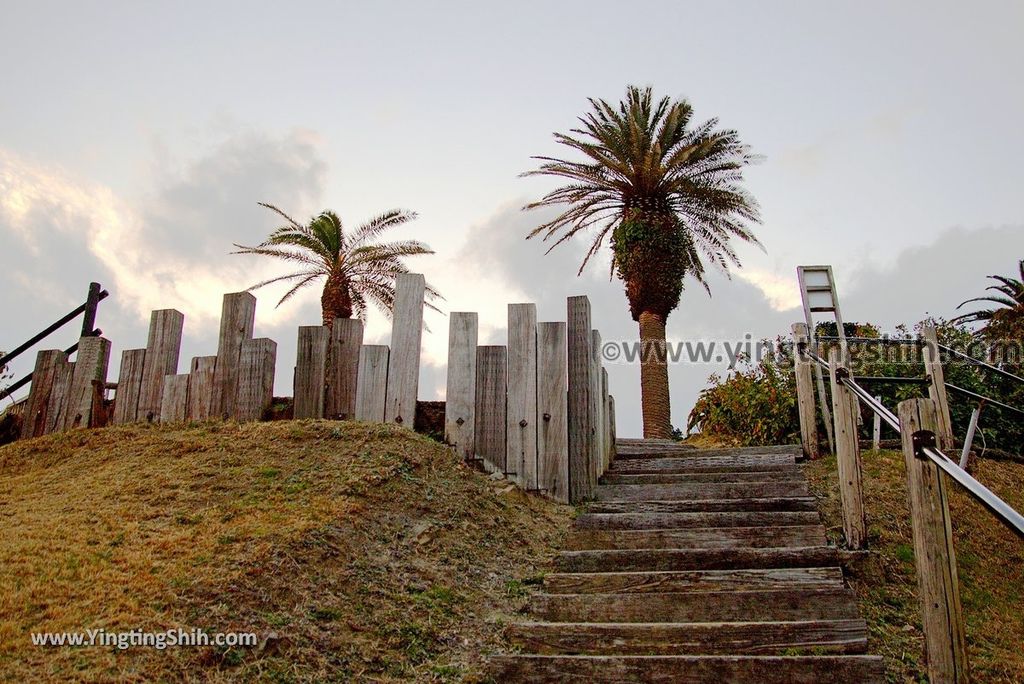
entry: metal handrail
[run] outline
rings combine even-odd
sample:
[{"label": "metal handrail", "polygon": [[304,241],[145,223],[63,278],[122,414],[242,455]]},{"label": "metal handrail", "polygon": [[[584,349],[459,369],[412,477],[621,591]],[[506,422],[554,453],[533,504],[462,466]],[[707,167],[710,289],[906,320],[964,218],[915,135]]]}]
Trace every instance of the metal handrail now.
[{"label": "metal handrail", "polygon": [[1024,378],[982,361],[960,351],[949,347],[945,345],[939,344],[940,349],[958,356],[972,364],[983,367],[996,373],[1019,382],[1024,383]]},{"label": "metal handrail", "polygon": [[1001,402],[950,383],[944,383],[947,388],[964,395],[997,407],[1015,412],[1024,416],[1024,410]]},{"label": "metal handrail", "polygon": [[[919,338],[903,338],[881,337],[877,338],[863,337],[845,337],[846,342],[852,344],[872,343],[877,344],[902,345],[912,345],[919,346],[925,343]],[[814,339],[820,341],[841,341],[844,339],[837,336],[816,335]]]},{"label": "metal handrail", "polygon": [[[1024,540],[1024,517],[937,448],[926,447],[921,450],[924,455],[999,519],[1002,523]],[[898,417],[848,376],[836,378],[837,382],[847,387],[864,403],[876,413],[896,431],[901,433],[901,426]],[[825,368],[829,368],[829,364],[815,353],[805,349],[808,358]]]}]

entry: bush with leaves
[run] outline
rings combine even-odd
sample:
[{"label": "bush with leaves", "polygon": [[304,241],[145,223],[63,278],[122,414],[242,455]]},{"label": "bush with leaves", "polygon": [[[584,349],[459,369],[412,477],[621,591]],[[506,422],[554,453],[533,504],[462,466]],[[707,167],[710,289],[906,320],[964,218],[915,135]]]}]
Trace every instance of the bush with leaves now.
[{"label": "bush with leaves", "polygon": [[709,379],[710,386],[702,391],[688,419],[687,432],[698,429],[702,434],[727,444],[742,446],[755,446],[799,442],[799,427],[795,383],[792,367],[780,358],[768,356],[755,363],[747,356],[741,355],[735,368],[724,377],[714,373]]}]

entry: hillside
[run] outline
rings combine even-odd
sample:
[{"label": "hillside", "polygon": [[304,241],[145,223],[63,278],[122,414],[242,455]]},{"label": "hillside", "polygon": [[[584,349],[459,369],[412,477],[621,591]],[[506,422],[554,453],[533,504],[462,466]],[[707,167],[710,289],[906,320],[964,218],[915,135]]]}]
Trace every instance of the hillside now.
[{"label": "hillside", "polygon": [[[924,681],[923,637],[906,488],[904,458],[900,451],[867,451],[863,453],[865,507],[868,515],[870,554],[852,564],[848,578],[859,599],[862,614],[869,623],[871,652],[885,656],[888,680],[895,682]],[[951,488],[950,506],[972,674],[976,682],[1024,682],[1024,610],[1024,544],[954,484]],[[805,468],[832,539],[839,541],[842,531],[835,457],[829,457],[807,463]],[[1024,463],[983,459],[976,464],[973,475],[1018,510],[1024,510]]]},{"label": "hillside", "polygon": [[[503,621],[519,608],[567,529],[571,510],[531,496],[461,465],[442,445],[397,427],[346,422],[287,421],[244,425],[207,423],[179,427],[131,426],[53,435],[0,448],[0,679],[72,681],[307,681],[474,680],[485,654],[498,646]],[[258,633],[261,645],[250,648],[187,648],[35,647],[29,632],[163,630],[178,628]]]}]

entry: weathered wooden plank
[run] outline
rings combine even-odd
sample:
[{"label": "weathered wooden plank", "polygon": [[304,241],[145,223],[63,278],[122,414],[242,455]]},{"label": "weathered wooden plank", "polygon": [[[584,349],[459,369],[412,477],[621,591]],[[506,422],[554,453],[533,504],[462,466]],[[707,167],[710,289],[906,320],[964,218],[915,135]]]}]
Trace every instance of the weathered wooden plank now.
[{"label": "weathered wooden plank", "polygon": [[294,415],[295,419],[306,418],[324,418],[326,392],[327,355],[330,338],[330,329],[324,326],[300,326],[298,330],[297,357],[294,381]]},{"label": "weathered wooden plank", "polygon": [[80,339],[72,378],[67,398],[67,409],[63,429],[83,428],[93,426],[94,380],[106,384],[111,344],[110,340],[100,337],[84,337]]},{"label": "weathered wooden plank", "polygon": [[329,355],[329,367],[325,415],[331,419],[354,419],[360,349],[363,341],[363,322],[358,319],[335,319],[331,331]]},{"label": "weathered wooden plank", "polygon": [[841,588],[843,584],[842,569],[837,565],[832,567],[785,568],[761,568],[673,571],[642,571],[615,573],[548,573],[544,578],[544,591],[549,594],[702,592],[713,591],[747,591],[808,588]]},{"label": "weathered wooden plank", "polygon": [[235,402],[235,418],[240,422],[261,420],[269,410],[272,404],[276,361],[277,343],[270,339],[261,338],[243,341],[240,355],[237,396]]},{"label": "weathered wooden plank", "polygon": [[213,398],[211,404],[212,415],[227,419],[235,414],[234,402],[237,396],[238,371],[241,348],[244,341],[252,339],[255,319],[256,299],[250,292],[226,293],[222,301],[222,312],[218,339],[217,360],[215,364]]},{"label": "weathered wooden plank", "polygon": [[207,420],[215,416],[214,407],[216,355],[193,357],[190,364],[190,373],[187,414],[187,420]]},{"label": "weathered wooden plank", "polygon": [[507,351],[505,346],[479,346],[477,350],[476,401],[475,407],[476,421],[475,439],[476,447],[476,457],[482,460],[484,468],[487,472],[506,472],[506,401],[507,379]]},{"label": "weathered wooden plank", "polygon": [[146,349],[129,349],[122,352],[112,420],[114,424],[124,424],[136,422],[145,363]]},{"label": "weathered wooden plank", "polygon": [[605,549],[682,548],[746,548],[812,546],[826,544],[825,529],[820,523],[810,525],[764,526],[745,527],[741,526],[718,527],[695,527],[664,530],[577,529],[568,536],[564,548],[568,550]]},{"label": "weathered wooden plank", "polygon": [[907,472],[908,498],[910,506],[915,565],[917,570],[929,680],[933,682],[969,682],[970,677],[965,638],[965,626],[959,592],[958,574],[947,497],[948,482],[938,466],[926,458],[919,458],[915,452],[914,437],[915,433],[936,435],[943,423],[935,399],[918,399],[905,400],[898,405],[903,450]]},{"label": "weathered wooden plank", "polygon": [[173,375],[177,373],[184,320],[183,314],[177,310],[166,309],[152,311],[140,388],[136,420],[142,422],[153,422],[159,420],[163,381],[166,375]]},{"label": "weathered wooden plank", "polygon": [[531,303],[508,304],[508,379],[506,421],[507,459],[507,469],[521,487],[530,490],[538,490],[537,447],[538,430],[537,413],[537,320],[536,305]]},{"label": "weathered wooden plank", "polygon": [[849,655],[819,656],[765,656],[761,655],[731,656],[678,655],[648,656],[586,655],[564,656],[534,655],[506,655],[493,657],[488,661],[487,674],[489,680],[500,682],[538,683],[563,682],[640,682],[666,684],[697,684],[707,682],[756,682],[760,684],[814,684],[855,682],[864,683],[885,681],[884,661],[881,656]]},{"label": "weathered wooden plank", "polygon": [[814,525],[821,522],[816,511],[719,511],[715,512],[693,511],[689,512],[659,513],[655,512],[639,513],[583,513],[574,520],[573,527],[577,529],[612,530],[670,530],[684,528],[698,528],[745,527],[768,526],[776,527]]},{"label": "weathered wooden plank", "polygon": [[601,378],[601,404],[602,414],[601,426],[602,430],[601,441],[602,474],[608,470],[611,464],[614,442],[611,436],[610,419],[609,386],[609,380],[607,371],[603,366],[600,370]]},{"label": "weathered wooden plank", "polygon": [[570,503],[579,503],[590,497],[596,485],[596,471],[592,463],[594,418],[591,396],[591,353],[592,347],[590,302],[586,296],[575,296],[567,298],[567,384],[568,392],[567,409]]},{"label": "weathered wooden plank", "polygon": [[816,500],[813,496],[787,496],[783,497],[764,497],[651,501],[598,501],[590,504],[588,510],[594,513],[676,513],[702,511],[714,512],[793,511],[817,511]]},{"label": "weathered wooden plank", "polygon": [[810,458],[819,458],[815,400],[811,361],[804,351],[804,347],[809,341],[808,332],[806,323],[793,323],[792,328],[794,343],[793,357],[798,401],[798,413],[801,435],[801,442],[804,455]]},{"label": "weathered wooden plank", "polygon": [[846,386],[839,383],[837,375],[840,371],[840,351],[832,348],[829,355],[833,413],[835,424],[834,434],[843,518],[844,533],[847,544],[851,549],[864,549],[867,542],[867,526],[864,506],[861,463],[857,431],[858,401],[856,397]]},{"label": "weathered wooden plank", "polygon": [[608,572],[701,570],[816,567],[839,564],[836,547],[820,546],[788,549],[758,548],[708,549],[648,549],[563,551],[555,556],[554,565],[560,572]]},{"label": "weathered wooden plank", "polygon": [[923,357],[925,372],[931,381],[928,387],[929,397],[936,402],[937,416],[938,423],[935,427],[939,448],[948,450],[954,448],[954,439],[950,412],[946,389],[937,333],[935,327],[931,325],[927,325],[922,328],[922,336],[924,340],[923,351]]},{"label": "weathered wooden plank", "polygon": [[843,588],[708,592],[595,594],[560,595],[536,594],[531,599],[531,612],[538,618],[556,622],[694,622],[794,620],[858,619],[856,600],[851,590]]},{"label": "weathered wooden plank", "polygon": [[361,345],[356,400],[356,412],[355,416],[357,420],[378,423],[384,422],[388,373],[389,369],[389,347],[385,345]]},{"label": "weathered wooden plank", "polygon": [[162,384],[162,395],[160,415],[160,422],[164,424],[185,422],[187,414],[190,374],[184,374],[166,375]]},{"label": "weathered wooden plank", "polygon": [[75,363],[59,359],[56,364],[53,384],[47,406],[46,419],[43,435],[63,431],[69,410],[69,399],[74,371]]},{"label": "weathered wooden plank", "polygon": [[42,350],[37,353],[28,399],[23,416],[23,424],[21,434],[22,439],[40,436],[45,434],[50,401],[56,379],[60,368],[67,363],[67,356],[62,350]]},{"label": "weathered wooden plank", "polygon": [[538,325],[538,370],[537,374],[538,416],[538,487],[554,500],[564,503],[569,503],[569,464],[567,410],[567,379],[566,324],[561,322],[545,322]]},{"label": "weathered wooden plank", "polygon": [[474,312],[452,312],[450,318],[446,395],[445,440],[454,446],[460,458],[467,460],[475,458],[475,400],[476,362],[478,338],[478,314]]},{"label": "weathered wooden plank", "polygon": [[867,648],[867,627],[863,620],[848,619],[730,623],[713,622],[699,623],[546,623],[536,622],[513,624],[506,629],[506,639],[526,652],[538,654],[630,654],[661,655],[692,654],[706,655],[799,653],[819,655],[823,653],[864,653]]},{"label": "weathered wooden plank", "polygon": [[805,480],[790,480],[792,481],[695,483],[684,484],[610,485],[604,485],[596,489],[596,500],[601,501],[658,501],[689,500],[807,496],[808,490]]},{"label": "weathered wooden plank", "polygon": [[591,411],[593,418],[591,448],[591,462],[593,470],[594,483],[600,478],[604,471],[605,466],[604,457],[604,412],[602,402],[601,377],[601,336],[599,330],[591,330],[590,377],[590,391]]},{"label": "weathered wooden plank", "polygon": [[618,455],[616,418],[615,405],[615,400],[613,395],[609,394],[608,400],[609,404],[609,421],[608,432],[610,441],[609,450],[609,469],[613,466]]},{"label": "weathered wooden plank", "polygon": [[744,470],[728,472],[712,471],[702,471],[683,473],[645,473],[637,474],[614,471],[607,472],[602,476],[601,484],[683,484],[703,482],[755,482],[778,481],[798,481],[804,479],[802,472],[798,467],[794,466],[784,469],[761,471],[748,471]]},{"label": "weathered wooden plank", "polygon": [[396,294],[395,298],[385,413],[385,422],[393,422],[413,428],[417,400],[425,288],[425,277],[420,274],[399,274],[395,280]]}]

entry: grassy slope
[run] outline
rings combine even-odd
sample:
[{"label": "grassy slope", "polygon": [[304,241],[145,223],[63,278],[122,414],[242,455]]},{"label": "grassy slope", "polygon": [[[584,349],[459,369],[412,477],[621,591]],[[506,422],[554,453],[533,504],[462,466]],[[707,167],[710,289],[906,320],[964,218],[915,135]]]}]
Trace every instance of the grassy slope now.
[{"label": "grassy slope", "polygon": [[[55,435],[0,448],[0,680],[123,681],[184,680],[474,680],[483,654],[498,647],[502,620],[517,609],[568,526],[569,509],[540,500],[464,467],[444,447],[405,430],[379,425],[303,421],[254,424],[201,424],[180,428],[133,426]],[[29,631],[78,631],[91,627],[111,630],[205,629],[209,631],[253,631],[270,639],[262,648],[233,650],[195,649],[35,648],[29,642]]]},{"label": "grassy slope", "polygon": [[[849,581],[859,597],[861,610],[869,624],[872,652],[884,655],[890,681],[925,681],[922,632],[902,454],[896,451],[864,452],[865,502],[869,520],[869,543],[872,553],[853,567]],[[950,503],[961,588],[961,598],[966,619],[970,662],[975,682],[1024,682],[1024,544],[954,485]],[[805,468],[821,506],[831,536],[836,542],[842,537],[835,458],[826,458],[807,464]],[[1017,509],[1024,511],[1024,464],[983,460],[978,463],[973,475]]]}]

